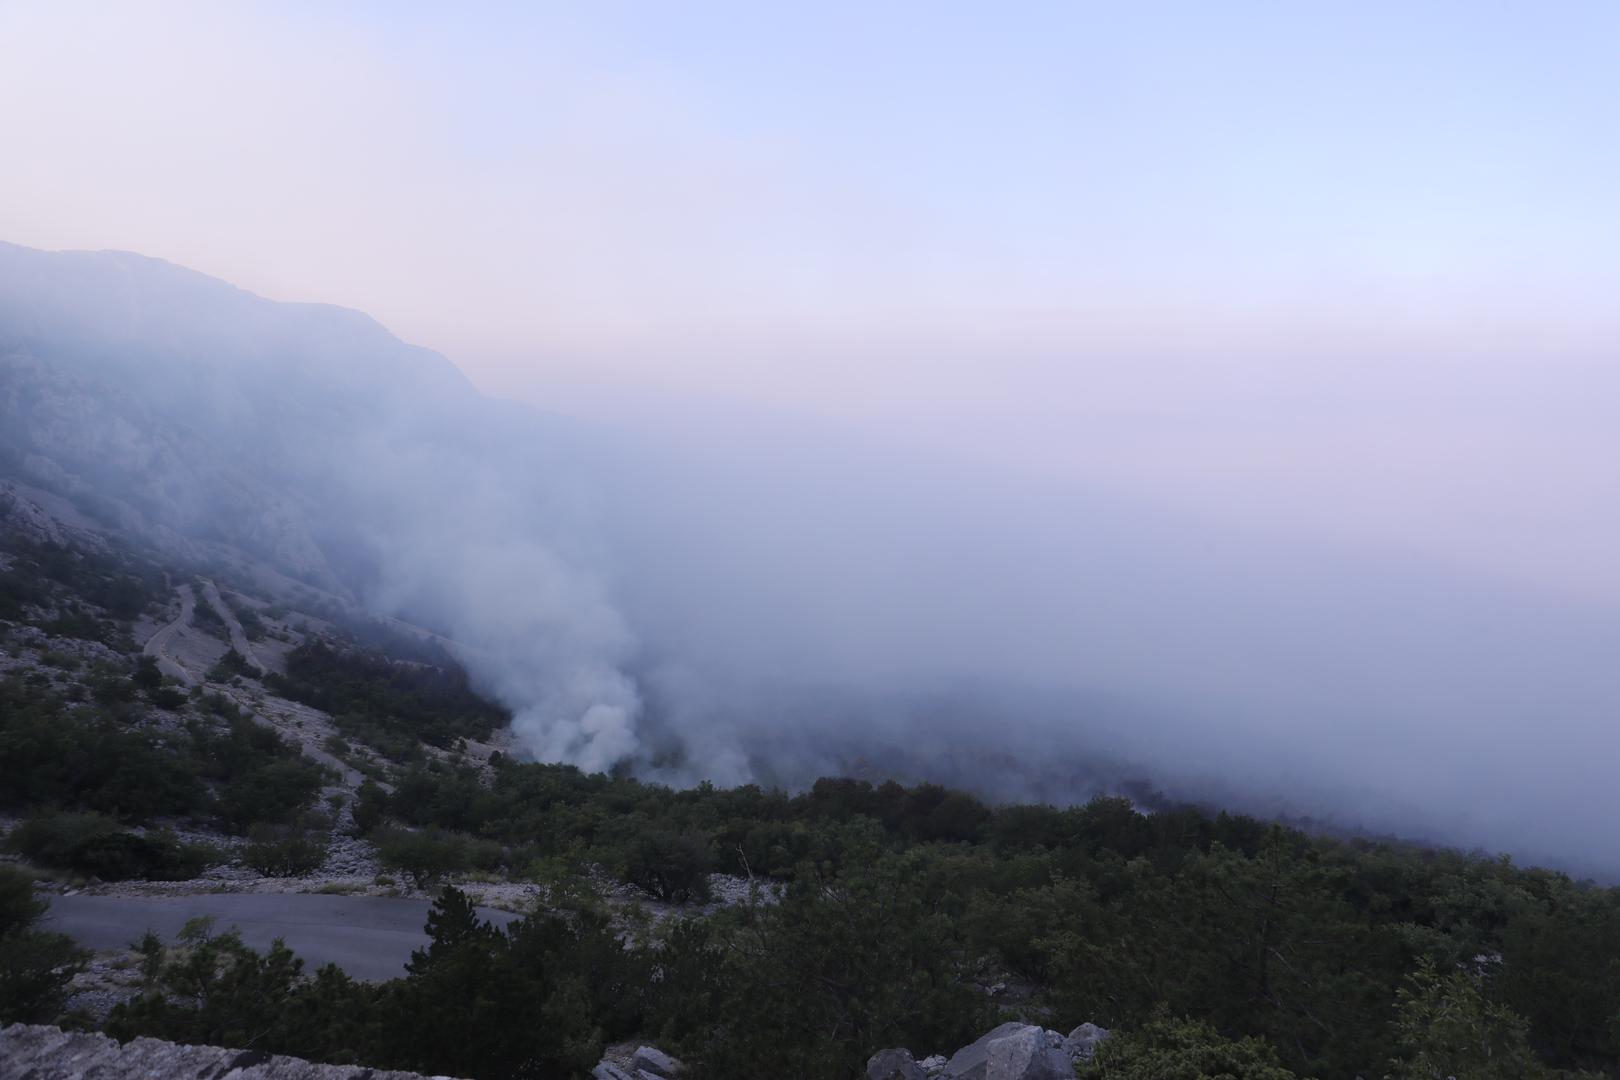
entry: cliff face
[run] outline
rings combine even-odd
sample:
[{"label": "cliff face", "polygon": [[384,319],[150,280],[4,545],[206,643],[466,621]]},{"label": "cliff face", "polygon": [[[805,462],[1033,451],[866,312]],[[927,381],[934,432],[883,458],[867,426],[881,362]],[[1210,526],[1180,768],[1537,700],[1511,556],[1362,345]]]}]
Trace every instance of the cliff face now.
[{"label": "cliff face", "polygon": [[211,1080],[422,1080],[419,1074],[346,1066],[325,1065],[256,1051],[182,1045],[141,1037],[123,1045],[101,1034],[65,1032],[50,1026],[14,1025],[0,1030],[0,1075],[27,1080],[115,1080],[135,1076],[158,1080],[194,1080],[201,1077]]}]

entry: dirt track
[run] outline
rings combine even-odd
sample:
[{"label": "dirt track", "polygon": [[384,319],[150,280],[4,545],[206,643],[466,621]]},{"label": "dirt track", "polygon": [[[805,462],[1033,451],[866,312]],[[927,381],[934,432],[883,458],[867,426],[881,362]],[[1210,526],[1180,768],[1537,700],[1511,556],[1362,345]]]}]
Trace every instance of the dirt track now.
[{"label": "dirt track", "polygon": [[143,654],[155,659],[161,672],[189,687],[196,685],[199,680],[172,653],[172,641],[191,622],[195,607],[195,597],[190,584],[182,584],[176,589],[182,604],[180,613],[176,618],[153,633],[143,647]]},{"label": "dirt track", "polygon": [[219,616],[227,628],[231,647],[246,660],[249,666],[262,676],[267,668],[258,658],[236,614],[224,601],[215,583],[208,579],[202,579],[204,598]]}]

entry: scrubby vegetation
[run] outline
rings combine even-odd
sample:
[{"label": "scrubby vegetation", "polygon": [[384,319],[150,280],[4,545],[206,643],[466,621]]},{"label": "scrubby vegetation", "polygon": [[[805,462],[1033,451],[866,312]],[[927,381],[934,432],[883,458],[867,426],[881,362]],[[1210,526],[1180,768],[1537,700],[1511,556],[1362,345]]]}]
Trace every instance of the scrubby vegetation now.
[{"label": "scrubby vegetation", "polygon": [[262,641],[268,636],[268,630],[258,609],[230,593],[222,593],[223,598],[242,628],[245,636],[252,642]]},{"label": "scrubby vegetation", "polygon": [[[283,971],[284,988],[241,1004],[266,1046],[316,1058],[488,1077],[579,1073],[608,1041],[640,1034],[681,1050],[706,1077],[855,1076],[869,1050],[886,1044],[948,1050],[970,1041],[996,1019],[982,982],[1005,974],[1015,947],[1045,974],[1028,980],[1034,999],[1067,1020],[1090,1015],[1123,1033],[1084,1075],[1102,1080],[1388,1076],[1557,1077],[1561,1066],[1613,1070],[1617,988],[1612,935],[1620,921],[1612,890],[1584,889],[1554,876],[1438,852],[1398,852],[1328,844],[1238,819],[1202,821],[1203,832],[1249,837],[1246,851],[1138,816],[1112,800],[1053,814],[1075,827],[1069,837],[1075,875],[1040,866],[1039,843],[910,844],[872,823],[841,829],[821,816],[841,857],[784,873],[781,900],[669,924],[659,933],[626,941],[590,906],[537,916],[500,931],[479,923],[458,891],[446,889],[428,925],[434,944],[416,957],[408,977],[379,987],[358,986],[331,969],[300,982],[289,957],[238,955],[254,971]],[[113,1030],[219,1042],[234,1030],[185,1008],[173,993],[119,1011]],[[153,995],[186,970],[217,971],[218,965],[171,958],[160,969]],[[1516,966],[1538,987],[1527,996]],[[1438,957],[1491,956],[1487,964]],[[1583,1002],[1584,1026],[1566,1010]]]},{"label": "scrubby vegetation", "polygon": [[1136,1030],[1121,1033],[1101,1045],[1093,1061],[1077,1069],[1081,1080],[1177,1080],[1183,1078],[1221,1077],[1230,1080],[1294,1080],[1295,1074],[1280,1065],[1275,1050],[1263,1040],[1252,1037],[1236,1040],[1225,1038],[1209,1025],[1190,1021],[1175,1021],[1160,1015]]},{"label": "scrubby vegetation", "polygon": [[[342,735],[327,746],[347,759],[360,743],[395,763],[353,794],[353,820],[395,880],[425,889],[496,872],[545,884],[551,909],[498,930],[479,922],[462,893],[445,887],[428,925],[432,940],[398,981],[361,985],[331,967],[309,976],[285,948],[258,955],[233,936],[194,926],[178,943],[144,942],[145,994],[114,1012],[108,1030],[481,1078],[580,1074],[616,1039],[643,1037],[684,1055],[702,1077],[849,1077],[881,1046],[948,1052],[980,1036],[1007,1007],[1066,1026],[1090,1019],[1120,1032],[1083,1074],[1092,1080],[1228,1077],[1251,1080],[1468,1077],[1620,1076],[1620,892],[1510,862],[1391,842],[1323,837],[1242,816],[1104,797],[1076,806],[996,806],[940,786],[825,779],[797,794],[751,786],[677,791],[631,779],[495,758],[487,770],[456,763],[458,739],[482,739],[508,719],[435,643],[374,627],[369,643],[305,641],[267,687],[333,715]],[[324,772],[224,696],[175,686],[150,659],[108,661],[106,649],[36,641],[37,666],[0,677],[0,810],[23,817],[6,846],[44,871],[101,879],[190,877],[222,856],[160,827],[179,819],[247,836],[242,863],[272,877],[308,874],[322,862],[333,821],[315,807]],[[17,552],[0,581],[0,617],[103,641],[156,596],[162,579],[131,564],[40,546]],[[38,933],[25,879],[0,868],[0,1020],[54,1017],[77,956],[65,942]],[[706,900],[716,871],[750,881],[757,901],[653,924],[613,911],[586,886],[607,874],[665,905]],[[212,676],[224,683],[248,672],[246,660],[230,652]]]},{"label": "scrubby vegetation", "polygon": [[294,826],[266,824],[255,825],[249,832],[250,843],[243,848],[242,863],[268,877],[295,877],[309,874],[320,868],[328,850],[321,831],[311,821]]},{"label": "scrubby vegetation", "polygon": [[[515,873],[605,866],[670,898],[710,866],[750,876],[781,899],[680,922],[628,943],[607,937],[590,905],[501,932],[474,927],[453,890],[444,895],[434,953],[407,979],[380,989],[351,988],[343,1032],[300,1036],[282,1048],[319,1057],[492,1077],[592,1063],[604,1042],[634,1034],[658,1039],[699,1063],[705,1076],[850,1076],[876,1046],[953,1050],[995,1021],[991,981],[1014,985],[1025,1010],[1046,1010],[1062,1024],[1087,1019],[1130,1033],[1095,1065],[1095,1077],[1208,1076],[1498,1075],[1508,1061],[1525,1077],[1583,1068],[1612,1070],[1620,1048],[1620,893],[1503,861],[1393,844],[1318,838],[1244,817],[1182,809],[1142,815],[1123,799],[1102,798],[1080,807],[990,806],[943,788],[828,780],[797,796],[751,788],[677,791],[560,767],[502,762],[487,787],[470,770],[418,769],[391,795],[368,786],[355,807],[393,867],[422,884],[497,861]],[[437,1008],[454,1031],[512,1031],[505,1016],[559,1016],[450,1059],[454,1033],[428,1047],[405,1037],[402,1018]],[[331,972],[293,994],[336,993],[342,981]],[[1498,1041],[1481,1049],[1479,1029]]]},{"label": "scrubby vegetation", "polygon": [[63,695],[29,683],[19,676],[0,678],[0,807],[16,811],[50,806],[97,811],[129,821],[143,821],[158,815],[181,815],[204,811],[208,803],[206,792],[179,738],[134,729],[129,722],[134,710],[135,682],[110,671],[99,671],[92,678],[97,702],[74,705]]},{"label": "scrubby vegetation", "polygon": [[139,707],[133,700],[149,668],[139,665],[129,677],[104,670],[96,674],[96,702],[79,702],[15,676],[0,678],[0,808],[31,811],[50,809],[93,811],[136,825],[161,816],[217,816],[231,831],[245,832],[253,823],[288,823],[312,803],[321,785],[321,773],[274,733],[244,716],[228,701],[217,696],[202,703],[204,715],[193,715],[181,731],[158,732],[131,723]]},{"label": "scrubby vegetation", "polygon": [[121,828],[116,822],[94,813],[41,815],[26,820],[17,826],[6,839],[8,848],[41,865],[107,881],[135,879],[154,880],[185,880],[196,876],[208,867],[224,860],[220,852],[209,845],[180,843],[171,832],[155,831],[139,833]]},{"label": "scrubby vegetation", "polygon": [[[50,609],[66,600],[76,613],[82,604],[102,610],[111,620],[129,620],[139,615],[147,606],[160,600],[165,591],[163,574],[157,568],[126,553],[114,555],[6,536],[0,538],[0,550],[13,560],[10,568],[0,573],[0,619],[45,624],[29,618],[29,608]],[[85,614],[100,629],[103,623]]]},{"label": "scrubby vegetation", "polygon": [[505,710],[472,692],[465,671],[453,663],[442,666],[395,660],[379,653],[334,647],[319,640],[300,645],[288,657],[286,675],[271,675],[266,681],[277,693],[330,713],[343,725],[344,717],[356,718],[346,730],[378,727],[442,749],[460,738],[487,739],[493,729],[510,721]]},{"label": "scrubby vegetation", "polygon": [[34,897],[32,880],[14,867],[0,866],[0,1024],[45,1022],[55,1019],[63,1007],[69,982],[82,965],[83,953],[65,936],[40,931],[37,926],[47,909],[47,903]]}]

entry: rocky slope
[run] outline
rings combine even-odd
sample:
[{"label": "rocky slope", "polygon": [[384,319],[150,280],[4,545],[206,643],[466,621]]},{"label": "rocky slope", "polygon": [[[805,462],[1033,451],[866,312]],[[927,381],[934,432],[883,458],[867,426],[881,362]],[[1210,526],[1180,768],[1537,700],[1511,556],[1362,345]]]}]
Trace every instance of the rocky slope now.
[{"label": "rocky slope", "polygon": [[16,1024],[0,1030],[0,1075],[37,1080],[123,1080],[132,1076],[151,1080],[190,1080],[204,1076],[215,1080],[421,1080],[421,1074],[315,1063],[260,1051],[184,1045],[142,1037],[123,1044],[97,1033],[65,1032],[55,1027]]},{"label": "rocky slope", "polygon": [[1090,1023],[1082,1024],[1065,1036],[1035,1025],[1014,1021],[1002,1024],[948,1058],[938,1055],[917,1061],[909,1050],[898,1048],[881,1050],[871,1057],[867,1066],[867,1080],[1071,1080],[1078,1064],[1092,1059],[1098,1046],[1109,1037],[1110,1032]]}]

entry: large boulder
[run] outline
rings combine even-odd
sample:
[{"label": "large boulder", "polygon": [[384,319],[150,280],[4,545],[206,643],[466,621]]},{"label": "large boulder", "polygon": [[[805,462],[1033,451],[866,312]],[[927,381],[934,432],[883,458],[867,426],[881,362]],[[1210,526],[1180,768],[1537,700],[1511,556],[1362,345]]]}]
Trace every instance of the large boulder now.
[{"label": "large boulder", "polygon": [[866,1073],[868,1080],[927,1080],[927,1074],[917,1063],[909,1050],[902,1048],[879,1050],[869,1059]]},{"label": "large boulder", "polygon": [[684,1070],[684,1064],[653,1046],[642,1046],[634,1052],[631,1063],[633,1067],[642,1073],[664,1080],[672,1080]]},{"label": "large boulder", "polygon": [[947,1080],[1072,1080],[1074,1073],[1073,1060],[1062,1049],[1063,1037],[1035,1025],[1009,1022],[994,1029],[972,1044],[959,1050],[950,1060],[941,1076]]},{"label": "large boulder", "polygon": [[1110,1034],[1109,1030],[1088,1022],[1077,1027],[1063,1040],[1062,1049],[1071,1059],[1077,1062],[1093,1060],[1097,1046],[1108,1038]]}]

